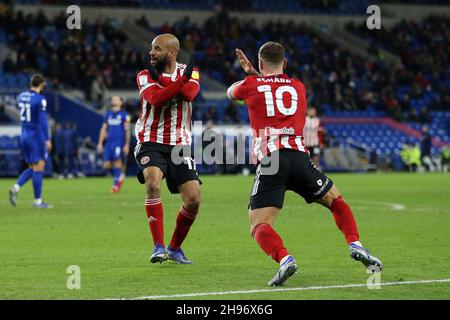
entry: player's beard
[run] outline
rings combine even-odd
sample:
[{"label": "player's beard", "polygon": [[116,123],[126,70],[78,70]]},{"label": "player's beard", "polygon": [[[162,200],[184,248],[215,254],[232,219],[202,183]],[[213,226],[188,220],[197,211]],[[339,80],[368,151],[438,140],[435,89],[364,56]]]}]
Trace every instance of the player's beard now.
[{"label": "player's beard", "polygon": [[154,66],[157,71],[161,73],[163,73],[165,69],[165,68],[168,64],[168,57],[166,56],[162,58],[159,58]]}]

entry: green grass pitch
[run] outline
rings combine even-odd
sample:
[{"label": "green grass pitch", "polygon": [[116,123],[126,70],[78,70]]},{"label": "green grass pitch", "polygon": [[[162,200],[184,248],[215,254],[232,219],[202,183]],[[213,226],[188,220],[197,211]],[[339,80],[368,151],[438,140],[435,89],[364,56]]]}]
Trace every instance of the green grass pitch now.
[{"label": "green grass pitch", "polygon": [[[21,190],[17,207],[11,207],[6,196],[13,179],[0,180],[0,274],[0,299],[83,299],[128,298],[147,296],[271,289],[266,284],[278,267],[257,245],[250,236],[247,214],[248,197],[252,184],[252,177],[224,176],[203,177],[201,210],[197,220],[183,246],[185,253],[195,263],[187,266],[168,263],[153,265],[149,263],[152,245],[144,207],[144,188],[132,177],[127,179],[120,194],[109,193],[111,178],[91,178],[61,181],[52,179],[44,179],[44,199],[55,206],[51,211],[32,210],[32,187],[30,183]],[[331,176],[352,208],[356,218],[363,244],[384,262],[385,268],[381,275],[381,282],[400,283],[410,281],[450,279],[450,177],[444,174],[332,174]],[[283,209],[275,226],[299,264],[299,271],[283,288],[320,287],[316,290],[260,292],[186,297],[194,299],[450,299],[450,283],[422,283],[386,286],[371,291],[367,287],[345,288],[326,288],[333,285],[365,284],[369,276],[361,264],[350,259],[345,241],[328,210],[317,205],[308,205],[299,197],[288,191]],[[179,196],[169,194],[164,184],[162,197],[165,213],[166,242],[170,240],[180,203]],[[66,285],[68,276],[66,272],[69,265],[78,265],[81,271],[81,289],[69,290]]]}]

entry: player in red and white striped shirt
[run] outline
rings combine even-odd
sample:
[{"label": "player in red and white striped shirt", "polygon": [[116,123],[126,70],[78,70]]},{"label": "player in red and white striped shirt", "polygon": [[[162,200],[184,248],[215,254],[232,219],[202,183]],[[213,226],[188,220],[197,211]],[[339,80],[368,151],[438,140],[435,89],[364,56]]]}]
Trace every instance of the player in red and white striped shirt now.
[{"label": "player in red and white striped shirt", "polygon": [[[186,265],[191,263],[182,250],[181,245],[185,238],[198,213],[200,202],[200,183],[194,161],[191,156],[189,147],[192,140],[191,126],[192,102],[199,92],[199,72],[191,64],[185,65],[176,61],[180,48],[178,39],[170,34],[163,34],[156,37],[151,44],[151,50],[146,62],[146,69],[139,72],[137,76],[137,82],[141,103],[141,113],[135,127],[135,131],[138,142],[135,151],[135,157],[142,170],[138,175],[139,181],[146,185],[146,195],[145,206],[154,243],[153,253],[150,259],[151,263],[162,262],[169,259]],[[181,193],[182,205],[178,214],[176,225],[170,244],[166,249],[164,242],[163,209],[160,197],[161,182],[164,177],[171,193]],[[175,161],[172,152],[176,146],[188,146],[183,148],[179,163]]]},{"label": "player in red and white striped shirt", "polygon": [[[256,143],[254,148],[259,160],[249,206],[249,218],[252,228],[252,235],[264,252],[272,257],[280,266],[278,271],[268,284],[272,286],[281,285],[296,272],[298,267],[294,258],[288,253],[281,238],[272,227],[283,205],[285,192],[291,190],[303,197],[308,203],[317,202],[331,211],[337,225],[344,235],[350,250],[351,258],[362,262],[366,267],[382,268],[382,263],[361,246],[358,230],[352,212],[331,180],[312,163],[301,141],[305,122],[306,110],[306,90],[302,82],[283,73],[287,63],[284,46],[274,42],[266,42],[258,52],[260,74],[255,70],[242,51],[236,50],[237,56],[245,72],[250,75],[243,80],[235,83],[228,89],[227,94],[230,100],[244,100],[248,107],[250,123]],[[274,162],[276,171],[272,168]]]},{"label": "player in red and white striped shirt", "polygon": [[305,124],[303,133],[304,139],[305,144],[309,152],[311,159],[315,165],[319,167],[321,150],[323,147],[323,128],[321,125],[320,119],[317,115],[317,110],[313,107],[309,107],[307,110],[307,116],[305,120]]}]

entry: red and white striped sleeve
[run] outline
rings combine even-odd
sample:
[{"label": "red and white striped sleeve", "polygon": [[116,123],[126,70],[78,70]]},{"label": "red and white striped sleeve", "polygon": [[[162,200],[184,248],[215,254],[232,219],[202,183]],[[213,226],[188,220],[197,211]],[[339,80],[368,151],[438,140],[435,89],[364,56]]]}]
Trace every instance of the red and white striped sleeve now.
[{"label": "red and white striped sleeve", "polygon": [[162,86],[153,80],[150,76],[147,70],[143,70],[137,74],[137,83],[140,95],[144,99],[153,105],[158,108],[162,107],[166,102],[178,94],[179,94],[183,86],[187,83],[189,79],[185,76],[181,76],[178,80],[165,87]]}]

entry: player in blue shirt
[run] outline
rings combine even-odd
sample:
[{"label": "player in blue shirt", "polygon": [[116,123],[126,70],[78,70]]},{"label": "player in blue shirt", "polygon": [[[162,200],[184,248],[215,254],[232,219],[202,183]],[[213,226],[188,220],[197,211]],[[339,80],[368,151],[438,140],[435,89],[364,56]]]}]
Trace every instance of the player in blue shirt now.
[{"label": "player in blue shirt", "polygon": [[20,112],[21,126],[22,124],[21,145],[23,154],[26,162],[29,166],[19,177],[15,185],[10,189],[9,194],[10,203],[15,206],[17,202],[17,197],[20,189],[28,180],[32,179],[34,194],[34,200],[33,207],[44,209],[53,208],[49,204],[42,202],[42,184],[47,154],[52,148],[49,131],[46,112],[47,101],[42,93],[45,88],[46,84],[44,77],[40,74],[34,74],[30,81],[30,89],[20,94],[17,99]]},{"label": "player in blue shirt", "polygon": [[[113,96],[111,99],[111,109],[105,113],[103,120],[103,124],[100,131],[97,149],[98,153],[103,153],[103,158],[104,162],[103,166],[105,170],[111,170],[114,178],[114,180],[111,192],[115,193],[120,191],[122,185],[125,178],[125,173],[122,173],[122,168],[123,164],[122,160],[123,156],[127,157],[129,153],[130,135],[130,117],[126,112],[121,110],[122,104],[123,102],[121,96]],[[106,140],[106,144],[104,145],[105,140]]]}]

